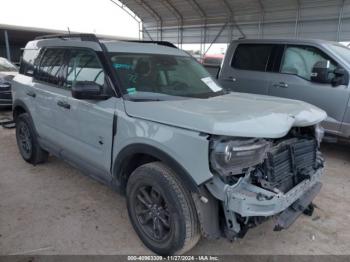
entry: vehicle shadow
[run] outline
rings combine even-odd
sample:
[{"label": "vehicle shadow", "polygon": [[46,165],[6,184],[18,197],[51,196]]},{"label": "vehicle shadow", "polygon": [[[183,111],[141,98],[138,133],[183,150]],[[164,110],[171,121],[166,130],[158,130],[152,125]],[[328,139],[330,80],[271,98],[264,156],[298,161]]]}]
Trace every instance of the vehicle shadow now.
[{"label": "vehicle shadow", "polygon": [[[328,159],[329,158],[336,158],[339,160],[347,162],[350,162],[350,142],[343,141],[339,141],[335,143],[328,143],[325,142],[321,144],[321,151],[323,152],[327,152]],[[339,154],[340,151],[343,154]]]}]

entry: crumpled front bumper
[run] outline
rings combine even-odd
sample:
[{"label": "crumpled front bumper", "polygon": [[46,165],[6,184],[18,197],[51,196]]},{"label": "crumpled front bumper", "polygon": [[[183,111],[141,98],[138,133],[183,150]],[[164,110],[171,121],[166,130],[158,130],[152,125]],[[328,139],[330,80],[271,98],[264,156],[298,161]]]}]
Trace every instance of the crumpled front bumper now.
[{"label": "crumpled front bumper", "polygon": [[259,216],[267,217],[275,215],[283,211],[289,207],[311,189],[317,183],[319,183],[320,178],[323,174],[323,168],[319,168],[316,172],[311,175],[310,179],[306,179],[297,185],[286,193],[275,193],[251,184],[248,176],[242,178],[235,184],[231,186],[223,183],[222,181],[214,181],[210,184],[207,185],[208,189],[216,198],[221,199],[224,203],[225,209],[232,212],[240,214],[242,217]]}]

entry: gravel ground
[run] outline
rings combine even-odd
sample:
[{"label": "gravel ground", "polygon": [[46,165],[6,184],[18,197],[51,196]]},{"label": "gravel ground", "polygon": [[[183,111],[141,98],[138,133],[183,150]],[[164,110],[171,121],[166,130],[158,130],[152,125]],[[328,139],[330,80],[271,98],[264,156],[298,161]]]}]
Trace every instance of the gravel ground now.
[{"label": "gravel ground", "polygon": [[[128,219],[124,197],[86,176],[59,159],[51,157],[45,165],[31,166],[22,160],[16,146],[14,130],[7,130],[0,127],[0,254],[139,254],[151,254],[137,237]],[[269,255],[290,254],[350,254],[350,146],[326,144],[322,146],[327,163],[326,174],[323,178],[323,188],[314,203],[318,206],[312,217],[302,216],[287,231],[272,232],[273,222],[269,221],[249,231],[244,239],[231,243],[224,239],[212,241],[203,240],[189,253],[194,254],[265,254]],[[0,118],[6,113],[2,112]]]}]

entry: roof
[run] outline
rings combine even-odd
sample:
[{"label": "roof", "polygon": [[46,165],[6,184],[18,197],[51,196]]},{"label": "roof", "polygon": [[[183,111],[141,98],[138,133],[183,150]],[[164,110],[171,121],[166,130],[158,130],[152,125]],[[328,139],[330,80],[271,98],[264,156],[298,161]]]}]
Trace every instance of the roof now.
[{"label": "roof", "polygon": [[234,40],[234,42],[245,43],[285,43],[294,44],[303,43],[308,44],[306,43],[313,44],[339,44],[338,42],[326,40],[318,39],[310,39],[306,38],[298,39],[278,38],[280,39],[244,39]]},{"label": "roof", "polygon": [[336,0],[215,0],[120,0],[124,5],[138,16],[142,21],[144,39],[165,40],[175,43],[200,43],[207,42],[228,43],[233,39],[237,39],[241,37],[250,38],[319,38],[331,40],[343,40],[350,39],[349,21],[350,15],[350,1]]},{"label": "roof", "polygon": [[[190,56],[187,53],[177,48],[159,45],[155,43],[149,43],[135,42],[116,40],[100,40],[100,42],[104,44],[109,52],[129,53],[160,54],[169,55],[186,56]],[[49,39],[40,39],[31,41],[26,45],[25,49],[33,49],[45,47],[54,47],[58,46],[63,47],[83,47],[92,49],[96,51],[102,51],[101,47],[98,42],[90,41],[83,41],[76,38],[71,39],[65,38],[51,38]]]},{"label": "roof", "polygon": [[136,42],[118,41],[102,41],[105,45],[108,51],[112,52],[127,53],[140,53],[151,54],[149,53],[157,54],[172,55],[185,56],[189,56],[187,53],[179,49],[171,47],[163,46],[151,43],[140,43]]}]

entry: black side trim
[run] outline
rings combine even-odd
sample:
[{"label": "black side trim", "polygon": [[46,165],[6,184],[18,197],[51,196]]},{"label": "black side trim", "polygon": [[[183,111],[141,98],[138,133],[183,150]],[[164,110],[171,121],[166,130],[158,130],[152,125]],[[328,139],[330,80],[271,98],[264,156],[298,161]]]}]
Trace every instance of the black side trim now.
[{"label": "black side trim", "polygon": [[113,117],[113,121],[112,138],[111,152],[110,165],[110,170],[112,174],[113,172],[113,160],[114,144],[115,138],[117,131],[117,125],[118,117],[115,113]]},{"label": "black side trim", "polygon": [[184,185],[188,190],[192,192],[199,193],[198,186],[191,176],[179,163],[166,153],[152,146],[144,144],[134,144],[128,146],[121,150],[116,159],[114,163],[113,169],[113,173],[115,180],[115,184],[120,187],[125,187],[125,178],[123,178],[123,170],[128,163],[128,159],[134,155],[139,154],[143,154],[151,156],[158,159],[170,167],[179,177],[182,181]]},{"label": "black side trim", "polygon": [[28,108],[23,101],[19,100],[15,100],[13,103],[12,110],[13,108],[13,117],[14,121],[16,117],[15,115],[17,106],[18,107],[22,107],[31,117],[30,112]]}]

